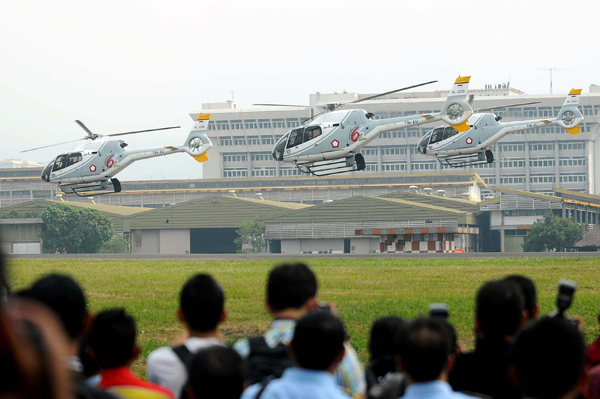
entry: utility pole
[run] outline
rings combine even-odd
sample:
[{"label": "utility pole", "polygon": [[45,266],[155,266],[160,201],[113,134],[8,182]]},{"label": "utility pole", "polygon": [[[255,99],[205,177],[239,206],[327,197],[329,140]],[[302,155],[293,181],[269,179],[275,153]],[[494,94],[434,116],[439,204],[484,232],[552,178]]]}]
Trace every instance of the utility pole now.
[{"label": "utility pole", "polygon": [[554,93],[553,92],[553,72],[559,72],[569,70],[567,69],[549,68],[542,68],[537,70],[550,71],[550,94]]}]

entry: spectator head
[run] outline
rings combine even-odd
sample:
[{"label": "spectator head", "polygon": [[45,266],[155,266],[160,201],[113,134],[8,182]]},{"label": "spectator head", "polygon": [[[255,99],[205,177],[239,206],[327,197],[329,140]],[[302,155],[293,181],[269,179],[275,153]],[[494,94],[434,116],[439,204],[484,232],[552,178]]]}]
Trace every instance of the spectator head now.
[{"label": "spectator head", "polygon": [[86,299],[83,291],[79,284],[70,277],[66,275],[56,274],[51,274],[36,280],[30,288],[20,292],[19,296],[29,298],[37,301],[45,305],[53,311],[58,317],[70,340],[76,340],[82,336],[90,318],[86,308]]},{"label": "spectator head", "polygon": [[440,320],[436,319],[422,317],[414,320],[400,333],[398,349],[399,353],[400,366],[413,382],[426,382],[446,378],[454,357],[449,354],[451,347],[447,333]]},{"label": "spectator head", "polygon": [[92,327],[88,337],[88,344],[100,369],[111,369],[129,365],[139,354],[139,349],[136,345],[136,325],[132,316],[126,313],[125,309],[110,309],[98,313],[94,319]]},{"label": "spectator head", "polygon": [[209,274],[197,274],[188,280],[184,285],[180,294],[180,308],[178,312],[179,319],[191,330],[197,332],[206,333],[216,330],[217,326],[226,319],[226,314],[224,310],[224,292],[218,283]]},{"label": "spectator head", "polygon": [[542,399],[551,399],[565,397],[567,393],[576,393],[581,379],[584,375],[585,357],[585,344],[582,336],[576,326],[564,320],[546,317],[532,324],[522,331],[517,340],[515,348],[514,374],[518,384],[526,396]]},{"label": "spectator head", "polygon": [[510,275],[504,279],[517,285],[520,289],[522,293],[524,301],[524,309],[527,313],[527,321],[536,320],[539,312],[539,307],[537,303],[537,297],[536,288],[534,282],[530,279],[524,276],[520,275]]},{"label": "spectator head", "polygon": [[446,332],[447,336],[449,340],[449,354],[458,355],[460,351],[458,346],[456,330],[453,326],[447,319],[437,318],[440,323]]},{"label": "spectator head", "polygon": [[290,344],[290,349],[299,367],[312,370],[328,371],[332,371],[342,359],[345,353],[344,342],[346,335],[344,326],[340,320],[329,311],[315,311],[307,314],[298,320],[295,329],[294,336]]},{"label": "spectator head", "polygon": [[317,290],[317,281],[315,276],[308,266],[302,263],[296,263],[292,264],[283,264],[272,269],[268,276],[266,298],[268,308],[273,314],[288,309],[307,310],[311,310],[317,306],[316,298]]},{"label": "spectator head", "polygon": [[378,318],[373,324],[370,332],[369,349],[370,355],[372,360],[386,356],[396,356],[395,343],[395,337],[399,334],[401,330],[407,326],[407,322],[400,317],[392,316]]},{"label": "spectator head", "polygon": [[395,359],[396,354],[395,338],[408,323],[399,317],[393,316],[379,318],[373,323],[370,334],[369,346],[370,360],[370,368],[377,378],[381,377],[390,372],[394,372],[396,368]]},{"label": "spectator head", "polygon": [[[197,352],[193,357],[189,367],[189,375],[187,389],[189,397],[199,399],[206,398],[239,399],[242,393],[244,386],[244,363],[242,358],[235,350],[223,346],[215,345]],[[190,390],[193,395],[189,395]]]},{"label": "spectator head", "polygon": [[515,284],[502,280],[488,281],[479,289],[476,299],[476,329],[479,335],[486,338],[497,339],[501,339],[513,336],[517,334],[524,320],[523,304],[524,302],[522,294]]}]

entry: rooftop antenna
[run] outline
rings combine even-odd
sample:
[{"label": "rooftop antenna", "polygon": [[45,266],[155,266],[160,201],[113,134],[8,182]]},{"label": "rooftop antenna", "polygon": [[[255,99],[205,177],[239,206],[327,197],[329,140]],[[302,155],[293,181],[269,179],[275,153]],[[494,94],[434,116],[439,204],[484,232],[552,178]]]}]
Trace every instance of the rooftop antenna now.
[{"label": "rooftop antenna", "polygon": [[232,102],[236,101],[234,99],[234,93],[235,93],[234,91],[230,91],[229,94],[231,94],[231,100]]},{"label": "rooftop antenna", "polygon": [[568,70],[568,69],[549,68],[542,68],[537,70],[550,71],[550,94],[554,93],[553,92],[553,72],[560,72]]}]

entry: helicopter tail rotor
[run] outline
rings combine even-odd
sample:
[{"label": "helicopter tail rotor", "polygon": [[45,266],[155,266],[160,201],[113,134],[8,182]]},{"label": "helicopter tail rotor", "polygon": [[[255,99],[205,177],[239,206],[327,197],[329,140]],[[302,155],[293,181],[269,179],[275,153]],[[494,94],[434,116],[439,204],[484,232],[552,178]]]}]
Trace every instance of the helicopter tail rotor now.
[{"label": "helicopter tail rotor", "polygon": [[467,91],[470,80],[470,76],[466,76],[464,77],[458,77],[455,82],[445,103],[444,104],[440,113],[440,118],[446,123],[454,127],[457,131],[462,132],[468,130],[470,127],[467,121],[469,117],[473,114],[473,110],[467,99]]},{"label": "helicopter tail rotor", "polygon": [[207,130],[209,121],[211,114],[200,114],[197,118],[194,126],[184,143],[182,147],[184,151],[194,158],[197,162],[204,162],[208,160],[207,151],[213,146],[207,135]]},{"label": "helicopter tail rotor", "polygon": [[556,118],[557,124],[567,131],[569,133],[573,135],[580,133],[581,131],[579,124],[583,121],[583,117],[578,107],[581,91],[581,89],[572,89],[569,93],[565,101]]}]

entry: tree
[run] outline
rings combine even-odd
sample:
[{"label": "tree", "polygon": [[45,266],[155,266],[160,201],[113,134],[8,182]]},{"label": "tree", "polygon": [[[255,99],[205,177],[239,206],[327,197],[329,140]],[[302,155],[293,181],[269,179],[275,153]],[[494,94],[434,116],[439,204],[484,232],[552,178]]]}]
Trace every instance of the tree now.
[{"label": "tree", "polygon": [[564,251],[566,247],[570,247],[583,238],[583,228],[570,219],[560,217],[551,212],[547,212],[542,220],[539,220],[534,223],[526,238],[525,242],[522,246],[525,252]]},{"label": "tree", "polygon": [[121,235],[115,235],[101,247],[99,251],[101,253],[110,253],[117,254],[126,253],[130,253],[129,244],[127,240]]},{"label": "tree", "polygon": [[30,212],[20,213],[14,210],[11,210],[8,214],[0,216],[1,219],[11,219],[32,218],[40,218],[42,214],[35,212]]},{"label": "tree", "polygon": [[111,220],[102,215],[99,211],[91,209],[82,208],[76,209],[65,204],[53,204],[44,211],[41,216],[44,224],[40,236],[44,242],[44,247],[50,252],[83,253],[97,253],[104,243],[110,240],[114,232]]},{"label": "tree", "polygon": [[244,222],[243,222],[240,228],[236,230],[238,237],[234,241],[238,247],[238,252],[259,253],[266,252],[267,246],[267,241],[265,235],[265,227],[260,225],[254,220],[249,220]]}]

